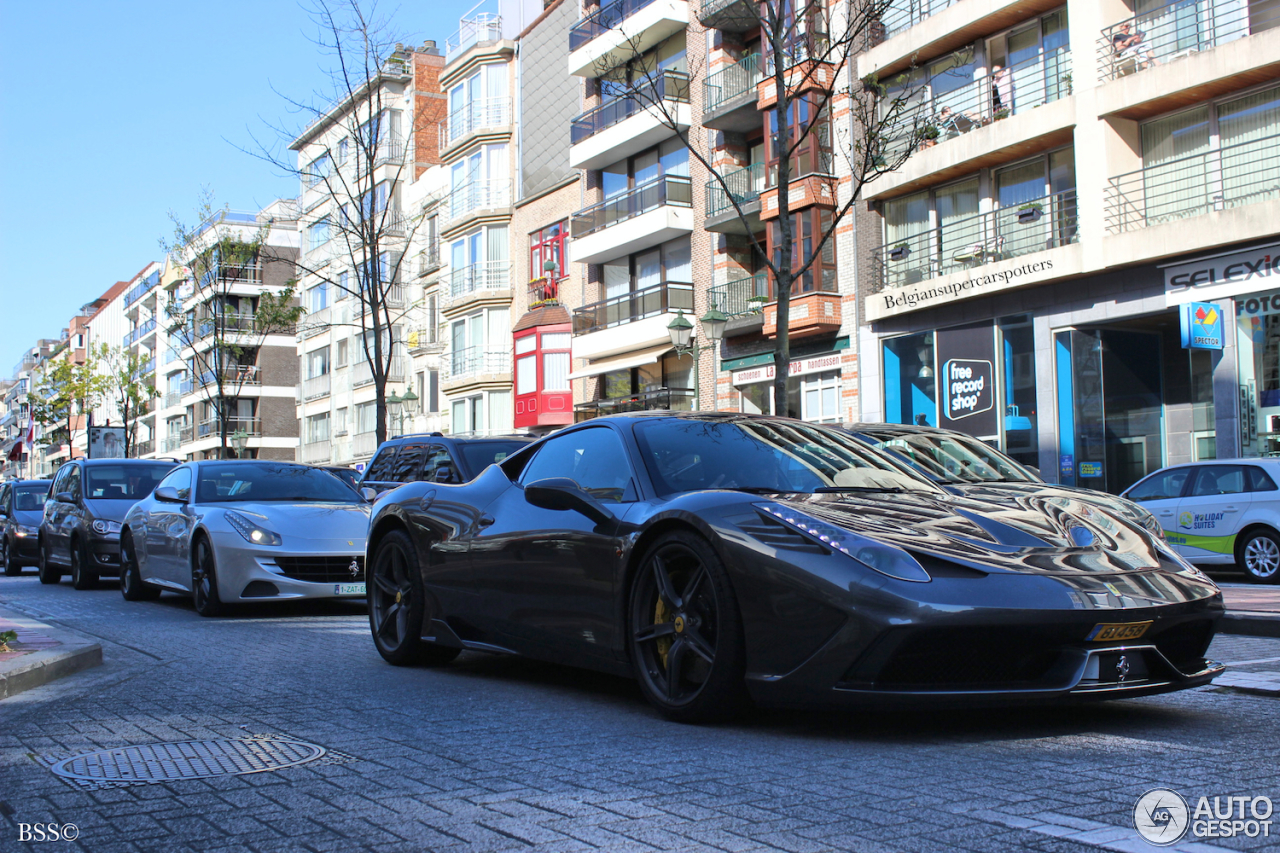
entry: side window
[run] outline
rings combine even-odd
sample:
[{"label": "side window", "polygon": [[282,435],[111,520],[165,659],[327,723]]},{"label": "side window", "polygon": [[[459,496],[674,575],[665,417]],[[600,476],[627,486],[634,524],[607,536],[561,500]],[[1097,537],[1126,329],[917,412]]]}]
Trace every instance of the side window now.
[{"label": "side window", "polygon": [[66,490],[67,480],[72,466],[65,466],[58,471],[55,477],[49,493],[50,500],[54,496]]},{"label": "side window", "polygon": [[463,478],[449,452],[444,446],[432,444],[428,458],[423,470],[422,479],[427,481],[450,484],[455,484],[463,482]]},{"label": "side window", "polygon": [[11,487],[5,484],[0,490],[0,509],[3,509],[7,513],[12,514],[12,508],[10,505]]},{"label": "side window", "polygon": [[1235,465],[1206,465],[1201,468],[1189,494],[1194,497],[1240,494],[1246,492],[1245,480],[1243,467]]},{"label": "side window", "polygon": [[1249,490],[1254,492],[1275,491],[1277,487],[1273,479],[1261,468],[1253,466],[1249,466],[1245,468],[1249,481]]},{"label": "side window", "polygon": [[619,435],[607,427],[585,429],[547,440],[525,467],[520,479],[521,484],[554,477],[567,477],[574,480],[584,490],[601,500],[620,501],[636,500],[630,465]]},{"label": "side window", "polygon": [[73,465],[68,475],[65,490],[69,492],[74,500],[79,500],[81,496],[81,468],[77,465]]},{"label": "side window", "polygon": [[398,447],[392,446],[383,448],[370,463],[364,479],[371,482],[389,481],[394,460]]},{"label": "side window", "polygon": [[401,483],[411,482],[417,478],[420,465],[427,451],[427,446],[423,444],[407,444],[401,446],[392,466],[390,475],[388,479]]},{"label": "side window", "polygon": [[166,476],[157,484],[156,488],[167,487],[175,488],[179,496],[185,500],[189,500],[192,478],[190,469],[183,467],[174,470]]},{"label": "side window", "polygon": [[1133,488],[1127,495],[1129,499],[1140,502],[1181,497],[1183,487],[1188,477],[1195,469],[1188,467],[1173,469],[1153,475]]}]

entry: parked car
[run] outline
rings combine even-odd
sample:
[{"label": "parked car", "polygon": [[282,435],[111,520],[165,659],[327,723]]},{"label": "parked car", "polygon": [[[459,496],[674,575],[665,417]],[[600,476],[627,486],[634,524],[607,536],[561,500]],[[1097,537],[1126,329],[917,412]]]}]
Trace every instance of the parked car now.
[{"label": "parked car", "polygon": [[408,483],[375,504],[369,539],[369,614],[373,642],[390,664],[445,664],[465,648],[511,653],[636,677],[648,701],[670,719],[699,720],[727,714],[749,697],[764,705],[819,707],[879,702],[946,703],[1131,697],[1204,685],[1223,670],[1204,656],[1224,609],[1215,584],[1156,539],[1092,505],[1063,498],[1052,511],[975,501],[951,494],[842,430],[788,419],[735,414],[650,412],[596,419],[552,434],[492,466],[466,485]]},{"label": "parked car", "polygon": [[154,599],[165,589],[192,596],[196,611],[203,616],[219,616],[228,604],[274,600],[363,597],[365,593],[364,554],[370,507],[350,486],[328,472],[310,465],[262,460],[192,461],[172,470],[148,497],[129,510],[121,532],[122,594],[129,601]]},{"label": "parked car", "polygon": [[1235,565],[1253,582],[1280,583],[1280,458],[1242,458],[1206,461],[1169,466],[1143,478],[1123,493],[1126,498],[1139,502],[1155,515],[1172,547],[1193,564],[1210,566]]},{"label": "parked car", "polygon": [[380,493],[408,482],[421,481],[451,484],[457,484],[471,481],[490,465],[500,462],[534,440],[528,436],[512,436],[489,438],[459,438],[434,433],[427,435],[408,435],[385,441],[371,460],[358,484],[358,489],[371,488]]},{"label": "parked car", "polygon": [[357,489],[360,477],[360,472],[353,468],[341,466],[320,466],[326,471],[336,476],[353,489]]},{"label": "parked car", "polygon": [[930,479],[954,493],[981,500],[1003,501],[1016,500],[1026,496],[1063,497],[1096,505],[1146,529],[1159,537],[1164,536],[1162,526],[1151,513],[1135,502],[1103,492],[1084,488],[1045,483],[1037,472],[1025,466],[993,447],[965,433],[927,426],[892,424],[849,424],[845,429],[908,464]]},{"label": "parked car", "polygon": [[94,588],[101,576],[118,576],[120,567],[119,548],[120,523],[133,505],[148,494],[176,462],[127,459],[76,459],[65,463],[59,468],[50,488],[38,534],[39,577],[42,583],[55,584],[69,569],[74,589],[81,590]]},{"label": "parked car", "polygon": [[38,560],[38,533],[46,496],[52,481],[48,480],[17,480],[4,483],[0,488],[0,562],[4,567],[5,575],[12,576],[20,574],[23,567],[36,565]]}]

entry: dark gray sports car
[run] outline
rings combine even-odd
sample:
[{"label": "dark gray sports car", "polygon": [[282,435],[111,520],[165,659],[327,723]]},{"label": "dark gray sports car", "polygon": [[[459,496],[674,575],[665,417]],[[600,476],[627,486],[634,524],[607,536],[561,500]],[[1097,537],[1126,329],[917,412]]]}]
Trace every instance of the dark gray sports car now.
[{"label": "dark gray sports car", "polygon": [[845,432],[787,419],[740,415],[648,413],[599,419],[549,435],[464,484],[409,483],[375,504],[368,544],[370,624],[377,650],[391,663],[446,663],[464,649],[512,653],[637,677],[649,701],[670,719],[699,720],[730,714],[749,698],[766,705],[819,707],[878,702],[1000,702],[1136,696],[1207,684],[1222,668],[1204,657],[1224,607],[1214,584],[1145,531],[1085,502],[1027,496],[1002,507],[951,494]]}]

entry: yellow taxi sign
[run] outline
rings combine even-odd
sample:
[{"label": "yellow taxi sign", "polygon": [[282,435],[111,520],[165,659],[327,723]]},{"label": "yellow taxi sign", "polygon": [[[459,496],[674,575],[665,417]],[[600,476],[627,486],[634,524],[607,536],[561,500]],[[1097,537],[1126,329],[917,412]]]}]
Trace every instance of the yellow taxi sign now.
[{"label": "yellow taxi sign", "polygon": [[1094,642],[1128,640],[1137,639],[1143,635],[1154,622],[1149,620],[1144,622],[1128,623],[1098,623],[1085,640]]}]

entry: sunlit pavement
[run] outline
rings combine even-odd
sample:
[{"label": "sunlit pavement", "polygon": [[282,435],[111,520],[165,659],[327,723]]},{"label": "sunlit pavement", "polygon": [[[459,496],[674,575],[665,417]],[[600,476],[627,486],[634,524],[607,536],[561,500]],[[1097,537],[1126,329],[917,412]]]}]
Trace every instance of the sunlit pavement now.
[{"label": "sunlit pavement", "polygon": [[[1215,687],[1155,698],[1053,709],[875,714],[758,712],[732,725],[696,727],[666,723],[651,713],[630,681],[537,663],[469,653],[445,669],[395,669],[373,650],[362,605],[330,604],[245,610],[228,619],[202,620],[183,598],[166,595],[156,603],[125,603],[113,583],[91,592],[44,586],[31,574],[0,580],[0,602],[31,617],[96,639],[103,645],[105,664],[0,702],[0,850],[178,851],[665,850],[1039,851],[1148,850],[1132,827],[1136,798],[1153,787],[1171,787],[1194,807],[1200,796],[1280,796],[1275,763],[1280,700],[1265,693]],[[251,735],[289,736],[330,750],[322,761],[256,774],[88,790],[53,775],[48,762],[93,750],[178,741],[245,738]],[[1280,640],[1232,636],[1218,638],[1210,654],[1262,679],[1280,671]],[[21,826],[74,824],[76,841],[34,846],[19,842]],[[1280,839],[1268,838],[1185,839],[1180,849],[1277,849]]]}]

